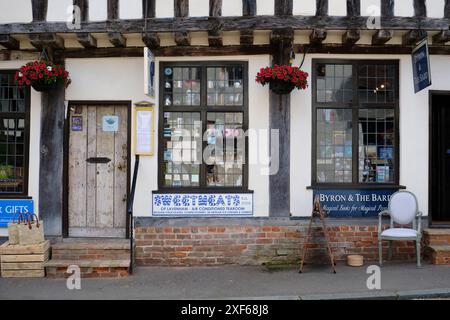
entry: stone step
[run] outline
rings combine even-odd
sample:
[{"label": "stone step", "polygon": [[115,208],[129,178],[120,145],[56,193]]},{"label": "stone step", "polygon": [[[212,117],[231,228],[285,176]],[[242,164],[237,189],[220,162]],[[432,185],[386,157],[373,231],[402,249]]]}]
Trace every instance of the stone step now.
[{"label": "stone step", "polygon": [[438,245],[436,246],[449,245],[450,247],[450,229],[446,228],[441,229],[429,228],[425,228],[423,232],[423,236],[424,244],[427,245],[433,246]]},{"label": "stone step", "polygon": [[47,277],[52,278],[66,278],[71,275],[73,275],[73,270],[71,273],[67,273],[68,266],[77,266],[80,268],[81,278],[117,278],[129,276],[130,260],[128,259],[112,259],[108,260],[104,259],[94,260],[73,260],[53,259],[44,263]]},{"label": "stone step", "polygon": [[130,242],[126,239],[122,239],[82,240],[64,239],[63,242],[57,243],[52,245],[52,259],[57,260],[121,260],[130,258]]},{"label": "stone step", "polygon": [[434,245],[430,246],[425,247],[425,256],[432,264],[441,265],[450,265],[450,245]]}]

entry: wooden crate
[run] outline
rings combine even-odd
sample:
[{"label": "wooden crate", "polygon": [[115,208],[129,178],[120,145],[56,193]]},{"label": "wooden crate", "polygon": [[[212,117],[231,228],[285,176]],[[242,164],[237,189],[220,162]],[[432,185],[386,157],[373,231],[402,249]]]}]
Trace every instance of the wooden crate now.
[{"label": "wooden crate", "polygon": [[7,242],[0,246],[1,264],[1,276],[6,278],[7,277],[45,277],[45,272],[44,263],[49,260],[50,246],[50,241],[46,240],[40,244],[28,245],[11,245]]}]

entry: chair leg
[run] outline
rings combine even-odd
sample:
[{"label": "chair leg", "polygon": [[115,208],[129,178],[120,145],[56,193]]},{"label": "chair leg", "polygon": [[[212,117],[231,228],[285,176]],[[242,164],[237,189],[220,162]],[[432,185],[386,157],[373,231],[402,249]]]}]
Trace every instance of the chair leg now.
[{"label": "chair leg", "polygon": [[380,239],[378,243],[379,245],[379,266],[381,267],[383,266],[382,251],[382,242]]},{"label": "chair leg", "polygon": [[389,240],[389,244],[388,255],[388,260],[392,260],[393,253],[392,246],[392,242],[394,241]]},{"label": "chair leg", "polygon": [[421,268],[421,256],[420,245],[420,241],[416,241],[416,253],[417,263],[417,267]]}]

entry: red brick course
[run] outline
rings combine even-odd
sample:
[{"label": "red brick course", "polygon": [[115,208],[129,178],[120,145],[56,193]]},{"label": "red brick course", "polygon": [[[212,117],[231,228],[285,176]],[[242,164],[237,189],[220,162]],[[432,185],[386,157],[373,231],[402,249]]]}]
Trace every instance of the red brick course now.
[{"label": "red brick course", "polygon": [[[139,227],[135,229],[136,239],[136,265],[141,266],[207,266],[233,264],[248,265],[275,264],[286,264],[299,263],[301,251],[306,234],[306,226],[249,226],[234,226],[152,227]],[[331,245],[336,260],[345,260],[347,254],[362,254],[366,260],[378,260],[378,239],[377,226],[371,225],[343,225],[328,227]],[[314,231],[312,241],[305,263],[322,263],[327,261],[326,249],[321,228],[317,227]],[[415,260],[414,242],[410,241],[406,242],[397,241],[393,243],[393,260]],[[387,258],[387,242],[384,242],[384,254]]]}]

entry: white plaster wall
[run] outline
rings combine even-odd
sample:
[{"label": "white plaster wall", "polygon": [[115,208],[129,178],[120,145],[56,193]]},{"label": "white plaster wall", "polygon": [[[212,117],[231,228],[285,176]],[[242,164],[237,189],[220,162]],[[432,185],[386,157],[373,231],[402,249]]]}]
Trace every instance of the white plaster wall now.
[{"label": "white plaster wall", "polygon": [[[40,144],[40,128],[41,106],[41,94],[32,89],[31,90],[30,117],[30,124],[29,165],[28,188],[28,195],[33,198],[35,211],[39,215],[38,209],[39,207],[39,166],[40,160],[39,156],[40,152],[39,148]],[[5,70],[18,69],[18,68],[30,61],[20,61],[17,60],[13,61],[0,61],[0,70]],[[0,228],[0,237],[7,236],[7,228]]]},{"label": "white plaster wall", "polygon": [[71,0],[48,0],[47,17],[47,21],[52,21],[63,22],[68,20],[72,15],[72,11],[73,1]]},{"label": "white plaster wall", "polygon": [[347,4],[346,0],[333,0],[329,1],[329,15],[332,16],[346,16],[347,12]]},{"label": "white plaster wall", "polygon": [[[403,0],[399,1],[396,1],[394,7],[394,15],[396,16],[400,16],[409,17],[414,16],[414,13],[413,0]],[[429,7],[429,4],[430,0],[428,0],[427,3]],[[430,1],[434,1],[436,0],[432,0]]]},{"label": "white plaster wall", "polygon": [[[400,184],[417,195],[420,209],[426,216],[428,211],[428,169],[429,127],[428,123],[429,113],[429,90],[450,90],[447,71],[450,66],[450,57],[431,55],[431,69],[433,85],[419,93],[414,95],[411,60],[410,55],[332,55],[317,54],[306,57],[303,69],[311,75],[311,59],[328,58],[342,59],[398,59],[400,63]],[[295,141],[295,147],[291,147],[291,211],[294,216],[309,216],[312,209],[313,191],[305,189],[311,184],[311,152],[312,126],[311,87],[304,91],[295,91],[291,96],[291,141]],[[296,58],[296,64],[300,64],[300,57]]]},{"label": "white plaster wall", "polygon": [[427,16],[431,18],[443,18],[444,14],[445,0],[428,0],[426,1],[427,7]]},{"label": "white plaster wall", "polygon": [[222,15],[225,16],[242,16],[243,9],[242,0],[226,0],[222,2]]},{"label": "white plaster wall", "polygon": [[316,0],[294,0],[293,3],[293,15],[315,15],[316,13]]},{"label": "white plaster wall", "polygon": [[5,23],[9,23],[18,22],[27,23],[32,21],[32,13],[31,0],[13,0],[15,1],[7,0],[0,0],[0,24]]},{"label": "white plaster wall", "polygon": [[209,16],[209,0],[189,0],[189,16],[192,17],[202,17]]},{"label": "white plaster wall", "polygon": [[172,1],[164,0],[154,0],[156,1],[155,8],[155,15],[157,18],[161,18],[174,17],[174,6]]},{"label": "white plaster wall", "polygon": [[274,0],[257,0],[257,15],[274,15]]},{"label": "white plaster wall", "polygon": [[[100,58],[96,59],[66,59],[66,66],[71,73],[72,83],[66,91],[66,100],[131,100],[133,103],[144,100],[156,103],[155,108],[155,115],[158,115],[158,87],[155,88],[155,98],[150,98],[144,94],[144,58]],[[267,54],[260,56],[207,57],[200,58],[190,57],[157,58],[155,74],[159,76],[159,61],[177,61],[236,60],[249,62],[249,115],[257,113],[258,117],[250,117],[249,128],[264,129],[268,128],[269,114],[269,90],[260,86],[253,81],[254,77],[261,67],[270,64],[270,58]],[[149,157],[142,157],[137,185],[134,211],[137,216],[151,216],[151,190],[157,190],[157,177],[158,165],[157,156]],[[268,176],[261,175],[261,166],[256,164],[249,167],[249,188],[254,191],[254,210],[255,216],[268,216]],[[253,146],[257,144],[256,139],[250,138],[249,145]],[[158,142],[155,138],[155,152],[158,147]],[[155,83],[159,83],[159,78],[155,75]],[[158,120],[156,116],[155,121],[156,129]],[[132,163],[132,171],[134,164],[134,157]],[[263,139],[268,136],[263,134]]]},{"label": "white plaster wall", "polygon": [[92,21],[102,21],[107,20],[107,0],[89,0],[89,20]]},{"label": "white plaster wall", "polygon": [[[120,0],[119,3],[119,17],[122,19],[141,19],[143,16],[142,4],[142,0]],[[105,9],[107,8],[106,6]]]}]

